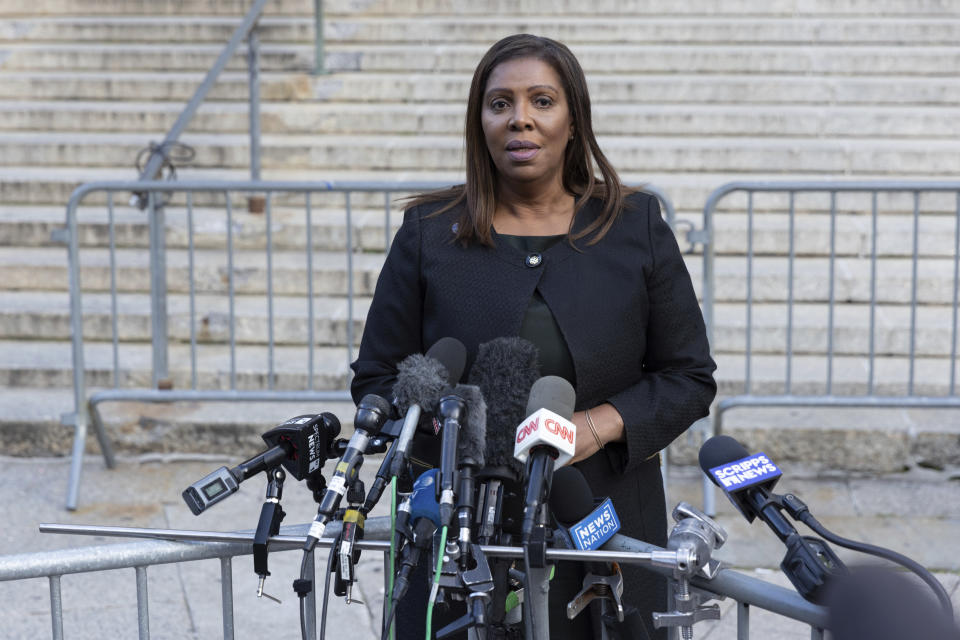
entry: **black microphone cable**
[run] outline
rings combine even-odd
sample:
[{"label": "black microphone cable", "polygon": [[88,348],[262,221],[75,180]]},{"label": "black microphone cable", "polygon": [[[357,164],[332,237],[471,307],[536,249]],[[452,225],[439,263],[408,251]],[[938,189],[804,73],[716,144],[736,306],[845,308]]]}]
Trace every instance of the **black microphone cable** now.
[{"label": "black microphone cable", "polygon": [[930,572],[917,562],[895,551],[867,543],[856,541],[842,537],[826,529],[812,514],[806,504],[795,495],[790,493],[780,496],[780,501],[784,508],[794,519],[803,523],[816,533],[836,545],[866,554],[882,558],[900,565],[909,570],[916,575],[931,588],[952,622],[954,618],[953,606],[949,596],[943,586]]},{"label": "black microphone cable", "polygon": [[[334,560],[336,547],[336,544],[332,544],[329,553],[324,587],[322,609],[320,634],[319,636],[320,640],[324,640],[325,636],[327,613],[329,599],[330,581],[331,572],[330,567]],[[309,587],[301,592],[302,589],[297,589],[295,584],[295,588],[300,599],[300,624],[302,640],[308,640],[308,635],[306,625],[306,595],[311,591]],[[309,554],[305,552],[302,558],[300,573],[301,576],[305,576],[307,568],[306,565]],[[302,577],[300,581],[310,582]]]}]

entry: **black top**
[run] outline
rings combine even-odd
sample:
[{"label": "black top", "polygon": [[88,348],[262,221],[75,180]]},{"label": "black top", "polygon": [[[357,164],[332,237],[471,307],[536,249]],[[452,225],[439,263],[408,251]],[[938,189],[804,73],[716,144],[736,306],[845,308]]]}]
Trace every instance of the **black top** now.
[{"label": "black top", "polygon": [[[566,378],[575,388],[576,376],[570,352],[561,330],[554,316],[539,290],[534,291],[524,315],[518,335],[534,344],[539,351],[540,376],[554,375]],[[566,238],[565,234],[546,236],[524,236],[496,234],[495,241],[502,241],[516,249],[527,254],[527,260],[532,263],[542,258],[542,253],[555,244]]]},{"label": "black top", "polygon": [[[543,296],[565,340],[575,369],[576,411],[608,402],[617,409],[625,424],[626,443],[608,445],[614,452],[607,478],[586,476],[600,496],[617,491],[611,482],[667,446],[696,420],[706,415],[717,389],[703,320],[689,275],[672,230],[662,218],[656,198],[639,191],[626,197],[623,211],[600,242],[557,242],[542,252],[539,261],[530,261],[528,254],[500,241],[493,247],[456,243],[454,228],[463,210],[459,206],[435,216],[443,202],[408,209],[384,264],[367,317],[351,389],[355,401],[370,392],[389,398],[396,376],[396,365],[410,353],[422,353],[442,337],[457,337],[466,347],[468,372],[480,344],[501,336],[518,336],[535,290]],[[593,199],[575,216],[573,232],[579,231],[599,215],[602,203]],[[635,499],[635,488],[628,495]]]}]

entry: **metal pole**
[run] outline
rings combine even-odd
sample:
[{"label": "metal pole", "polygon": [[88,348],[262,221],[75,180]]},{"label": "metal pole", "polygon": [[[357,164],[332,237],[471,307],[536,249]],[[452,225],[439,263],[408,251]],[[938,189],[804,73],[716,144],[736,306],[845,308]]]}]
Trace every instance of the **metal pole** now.
[{"label": "metal pole", "polygon": [[167,317],[166,254],[165,249],[165,216],[162,204],[157,205],[157,194],[151,190],[148,194],[149,237],[150,249],[151,309],[152,343],[152,386],[158,389],[162,381],[165,385],[168,380]]},{"label": "metal pole", "polygon": [[314,73],[319,75],[328,73],[325,67],[324,40],[323,0],[314,0],[314,15],[315,37],[315,62]]},{"label": "metal pole", "polygon": [[50,575],[49,580],[50,597],[51,607],[52,635],[53,640],[63,640],[62,600],[60,577],[59,575]]},{"label": "metal pole", "polygon": [[233,605],[232,582],[232,556],[226,556],[221,558],[221,590],[222,604],[223,634],[224,640],[234,640],[234,622]]},{"label": "metal pole", "polygon": [[[188,104],[181,113],[163,141],[153,153],[147,163],[140,177],[141,181],[158,179],[164,157],[161,150],[169,148],[172,143],[176,141],[188,125],[193,116],[238,48],[260,16],[268,0],[256,0],[209,71]],[[141,209],[143,204],[141,199]]]},{"label": "metal pole", "polygon": [[147,571],[146,566],[135,566],[137,589],[138,621],[139,636],[140,640],[149,640],[149,620],[147,584]]},{"label": "metal pole", "polygon": [[259,182],[261,173],[260,142],[261,135],[260,124],[260,72],[259,39],[257,33],[257,26],[255,23],[251,28],[247,37],[248,49],[249,93],[250,160],[251,179]]}]

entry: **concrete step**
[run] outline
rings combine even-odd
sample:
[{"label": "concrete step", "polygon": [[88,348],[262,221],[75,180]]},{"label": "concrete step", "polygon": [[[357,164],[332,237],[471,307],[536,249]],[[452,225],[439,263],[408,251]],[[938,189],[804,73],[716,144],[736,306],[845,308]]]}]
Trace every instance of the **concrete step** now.
[{"label": "concrete step", "polygon": [[[0,246],[27,248],[61,246],[50,237],[64,226],[64,208],[56,206],[0,205]],[[367,252],[385,251],[402,219],[402,199],[393,199],[391,208],[389,233],[384,230],[385,215],[383,209],[352,208],[352,247]],[[919,224],[918,247],[923,258],[951,258],[955,253],[956,212],[948,209],[938,216],[926,203]],[[276,250],[305,251],[307,237],[305,208],[290,202],[271,206],[271,246]],[[877,259],[913,256],[913,217],[902,213],[883,213],[877,220]],[[872,254],[872,221],[867,213],[837,214],[835,256],[861,258]],[[830,256],[830,221],[828,215],[818,212],[798,212],[793,233],[795,254],[802,257]],[[784,256],[789,254],[790,225],[783,213],[756,213],[753,222],[753,251],[756,256]],[[321,208],[317,203],[311,208],[313,250],[342,251],[347,245],[342,203],[331,203]],[[722,212],[714,217],[714,245],[717,256],[746,256],[748,222],[745,214]],[[223,207],[198,207],[193,208],[193,245],[200,249],[225,249],[227,245],[226,213]],[[148,230],[145,213],[137,209],[114,204],[114,246],[124,248],[148,248]],[[232,217],[233,244],[236,249],[265,249],[267,242],[266,213],[247,213],[241,202]],[[110,243],[109,212],[106,207],[83,206],[77,212],[79,246],[84,247],[108,247]],[[185,208],[171,204],[166,209],[166,246],[171,249],[187,249],[190,241],[188,213]],[[702,229],[702,214],[682,209],[677,215],[685,222],[677,230],[679,244],[686,249],[686,222]]]},{"label": "concrete step", "polygon": [[[83,72],[50,72],[40,74],[28,72],[3,72],[0,84],[0,98],[26,99],[134,101],[172,101],[184,104],[191,98],[204,79],[203,73]],[[313,96],[312,82],[308,74],[263,74],[261,78],[261,98],[266,101],[303,100]],[[244,72],[223,72],[208,96],[208,101],[229,100],[248,101],[248,74]]]},{"label": "concrete step", "polygon": [[[122,16],[109,15],[105,16],[32,16],[7,20],[0,24],[0,42],[43,42],[150,43],[154,42],[177,43],[219,43],[221,47],[228,42],[239,24],[239,18],[231,16]],[[259,20],[257,33],[261,42],[313,44],[315,27],[312,18],[305,16],[278,17],[270,16]],[[332,40],[348,26],[356,23],[336,21],[325,25],[325,39]]]},{"label": "concrete step", "polygon": [[[893,77],[847,77],[825,78],[816,76],[771,74],[701,75],[684,70],[664,75],[588,73],[588,84],[592,95],[606,103],[635,104],[665,104],[686,103],[720,105],[729,104],[824,105],[949,105],[960,101],[960,80],[954,77],[924,76],[909,73]],[[429,103],[430,107],[446,102],[463,105],[468,94],[470,78],[468,73],[337,73],[326,76],[303,74],[263,73],[261,80],[261,96],[264,101],[375,102],[395,102],[400,95],[409,103]],[[190,99],[204,77],[201,73],[75,72],[2,72],[0,100],[45,100],[170,101],[183,103]],[[211,92],[209,101],[248,101],[247,74],[240,72],[224,72]]]},{"label": "concrete step", "polygon": [[[828,344],[829,311],[826,304],[795,304],[791,312],[785,304],[763,303],[754,305],[750,312],[750,345],[755,354],[783,354],[787,347],[787,325],[792,322],[791,350],[796,354],[826,354],[831,347],[837,355],[870,354],[870,305],[839,303],[834,310],[832,345]],[[953,324],[953,308],[952,304],[918,307],[914,319],[908,306],[883,304],[874,309],[875,334],[873,341],[875,353],[884,356],[909,356],[911,347],[911,323],[915,321],[914,354],[935,358],[949,355],[956,337]],[[746,348],[748,312],[746,305],[727,302],[715,305],[712,349],[717,352],[728,353],[744,352]]]},{"label": "concrete step", "polygon": [[[65,290],[67,278],[64,248],[30,248],[0,247],[0,273],[6,290]],[[918,264],[916,297],[921,304],[938,305],[952,304],[954,288],[954,260],[945,258],[921,258]],[[757,302],[786,302],[788,294],[788,267],[786,258],[781,256],[761,256],[753,259],[752,298]],[[866,258],[836,258],[834,269],[834,300],[861,303],[870,301],[870,260]],[[796,302],[826,302],[829,298],[829,259],[820,257],[800,258],[794,266],[792,299]],[[903,258],[888,258],[877,262],[876,292],[878,303],[907,304],[912,298],[911,260]],[[276,251],[273,258],[274,292],[280,295],[301,295],[307,292],[306,258],[302,251]],[[715,261],[715,298],[718,302],[746,300],[747,261],[742,256],[718,256]],[[318,295],[344,295],[347,289],[346,259],[343,253],[314,251],[313,255],[314,293]],[[194,281],[197,293],[225,293],[228,286],[227,257],[223,251],[202,249],[195,252]],[[234,291],[243,294],[263,294],[267,284],[265,251],[236,250],[234,260]],[[149,290],[149,254],[138,248],[121,248],[116,251],[118,291],[140,292]],[[81,251],[81,277],[84,289],[91,291],[110,291],[110,252],[103,248],[92,248]],[[384,258],[382,253],[354,253],[354,293],[370,296]],[[167,253],[168,291],[178,293],[189,292],[189,268],[187,251],[171,248]],[[702,257],[689,254],[685,261],[698,294],[702,285]]]},{"label": "concrete step", "polygon": [[[108,43],[6,43],[3,48],[2,70],[62,71],[66,70],[87,71],[148,72],[153,71],[204,72],[212,66],[223,48],[222,44],[201,45],[190,43],[177,44],[171,47],[169,43],[156,44]],[[263,44],[260,50],[260,69],[265,72],[312,72],[314,64],[314,48],[310,45],[291,45]],[[341,52],[331,49],[329,57],[330,69],[360,70],[354,60],[357,56],[353,51]],[[241,47],[227,65],[228,70],[241,73],[247,69],[246,46]]]},{"label": "concrete step", "polygon": [[[0,388],[69,388],[74,379],[69,341],[0,341]],[[237,345],[236,350],[236,388],[254,390],[273,389],[306,389],[309,385],[309,351],[301,346],[278,345],[274,348],[272,386],[267,345]],[[149,389],[152,384],[151,368],[152,356],[150,345],[125,343],[119,346],[116,382],[120,388]],[[348,362],[357,356],[355,350],[349,355],[344,347],[314,347],[314,389],[346,389],[349,378]],[[200,389],[230,389],[231,367],[229,345],[205,344],[197,348],[197,384]],[[864,395],[868,392],[869,362],[866,357],[836,356],[833,360],[831,392],[837,395],[849,396]],[[828,359],[818,356],[794,356],[791,369],[791,392],[795,395],[818,395],[826,393]],[[755,355],[751,360],[750,373],[753,393],[760,395],[785,393],[786,361],[781,355]],[[950,395],[948,358],[916,358],[914,365],[914,394],[941,396]],[[886,396],[902,396],[908,393],[909,362],[903,357],[885,357],[875,359],[874,393]],[[88,342],[84,345],[86,378],[88,387],[113,387],[115,382],[114,353],[111,343]],[[720,353],[715,356],[718,366],[716,374],[721,397],[744,393],[746,369],[742,355]],[[172,343],[169,347],[169,377],[175,389],[190,389],[192,377],[189,344]],[[960,428],[955,414],[949,423],[954,428]]]},{"label": "concrete step", "polygon": [[[717,5],[709,0],[696,0],[678,5],[668,0],[655,0],[626,7],[616,0],[602,0],[586,5],[576,0],[531,0],[521,3],[499,0],[470,5],[454,0],[422,0],[413,7],[405,0],[374,0],[359,6],[352,0],[336,0],[324,2],[324,16],[361,14],[409,16],[413,10],[422,15],[445,14],[454,16],[523,15],[581,15],[585,16],[608,15],[620,17],[625,13],[640,16],[715,16],[718,12]],[[227,15],[242,16],[249,8],[249,3],[242,0],[160,0],[148,3],[137,0],[11,0],[3,4],[1,16],[42,15]],[[809,16],[930,16],[955,17],[950,5],[938,0],[920,0],[906,4],[901,0],[879,0],[866,7],[856,0],[777,0],[769,3],[756,0],[732,0],[722,5],[722,15],[802,17]],[[311,0],[278,0],[270,5],[268,15],[312,15],[314,6]]]},{"label": "concrete step", "polygon": [[[913,409],[891,408],[874,409],[825,407],[795,407],[781,409],[759,408],[738,408],[727,411],[723,419],[723,432],[742,442],[749,451],[763,451],[780,465],[794,466],[800,464],[822,478],[838,472],[899,473],[910,468],[956,469],[960,462],[960,424],[956,409]],[[670,448],[671,463],[698,466],[697,454],[699,441],[680,436]]]},{"label": "concrete step", "polygon": [[[828,350],[828,311],[825,305],[795,304],[790,318],[786,304],[766,303],[755,305],[751,311],[751,348],[755,354],[783,354],[786,349],[786,327],[789,319],[793,327],[791,347],[794,354],[825,354]],[[0,296],[0,340],[68,340],[71,334],[69,297],[65,291],[1,291]],[[230,343],[230,314],[228,297],[206,294],[196,296],[192,324],[189,295],[172,294],[167,297],[168,337],[174,342],[191,342],[191,323],[197,343]],[[920,356],[941,357],[950,353],[953,336],[953,306],[919,307],[915,320],[914,352]],[[834,312],[832,349],[836,355],[856,355],[870,353],[870,308],[865,305],[839,304]],[[911,313],[907,306],[884,305],[875,308],[874,350],[880,357],[910,355]],[[309,344],[307,297],[276,296],[273,302],[273,341],[280,346]],[[152,335],[149,293],[121,293],[116,298],[117,338],[120,342],[149,341]],[[717,303],[714,313],[713,348],[717,353],[740,354],[746,349],[747,309],[743,303]],[[238,344],[267,344],[271,336],[266,296],[240,295],[235,299],[235,339]],[[335,346],[347,344],[347,306],[345,297],[314,297],[314,344]],[[83,336],[88,341],[112,341],[113,301],[108,293],[88,292],[83,295]],[[371,299],[359,296],[353,303],[353,333],[358,345]]]},{"label": "concrete step", "polygon": [[[64,227],[64,207],[0,206],[0,246],[21,247],[58,246],[51,239],[51,233]],[[343,208],[313,206],[311,212],[313,250],[330,251],[342,250],[347,247]],[[274,206],[271,213],[272,246],[276,249],[306,250],[306,215],[304,209]],[[193,212],[193,247],[204,249],[225,249],[227,241],[226,216],[223,208],[194,207]],[[384,229],[384,210],[356,209],[352,211],[352,238],[355,249],[363,251],[384,251],[388,244]],[[114,246],[145,248],[149,246],[149,232],[145,212],[118,205],[114,211]],[[240,249],[265,249],[267,240],[266,215],[239,210],[234,212],[232,226],[234,247]],[[110,242],[109,214],[106,208],[81,207],[78,211],[79,246],[108,247]],[[168,248],[187,248],[190,243],[188,213],[183,207],[170,206],[165,209],[167,226],[166,243]],[[390,239],[402,220],[402,212],[398,206],[391,211]]]},{"label": "concrete step", "polygon": [[[0,165],[0,203],[63,207],[79,184],[98,181],[137,180],[137,174],[127,165],[107,168],[87,167],[7,167]],[[635,185],[652,184],[666,192],[682,217],[700,226],[700,213],[709,194],[722,185],[747,179],[759,181],[786,180],[837,180],[837,175],[824,173],[802,174],[759,172],[746,175],[741,172],[634,172],[620,171],[620,177],[625,183]],[[365,170],[357,171],[331,170],[317,171],[273,170],[267,167],[263,172],[263,180],[300,181],[319,184],[323,181],[424,181],[457,184],[465,180],[461,171],[442,171]],[[178,180],[247,181],[250,173],[244,170],[208,169],[181,166],[177,173]],[[741,212],[746,209],[746,197],[735,194],[724,199],[718,215],[725,215],[727,210]],[[222,196],[198,192],[193,205],[223,209],[224,204]],[[357,194],[352,199],[355,207],[382,207],[382,194],[372,194],[366,201]],[[107,200],[103,191],[93,191],[82,199],[84,206],[105,205]],[[939,198],[932,198],[938,212],[955,211],[956,205]],[[912,212],[912,204],[897,196],[894,212]],[[863,173],[855,177],[864,180],[890,180],[889,174]],[[815,204],[814,210],[822,212],[828,209],[830,203],[822,196]],[[912,178],[918,181],[944,180],[942,175],[920,175]],[[244,199],[233,194],[235,212],[246,206]],[[176,194],[172,203],[183,207],[185,201],[182,194]],[[119,205],[129,198],[124,194],[116,194],[114,203]],[[786,198],[781,199],[773,210],[786,210]],[[319,196],[314,194],[314,204]]]},{"label": "concrete step", "polygon": [[[954,279],[954,260],[942,258],[921,258],[918,264],[916,296],[921,305],[952,305],[955,285]],[[835,263],[834,280],[834,300],[854,303],[869,303],[871,296],[871,261],[865,258],[838,258]],[[789,270],[786,257],[754,257],[752,280],[752,297],[755,302],[785,302],[788,296]],[[908,258],[889,258],[878,261],[876,273],[876,296],[879,303],[906,304],[912,299],[912,264]],[[830,266],[828,258],[813,257],[796,260],[793,276],[793,298],[795,302],[824,302],[829,300]],[[741,301],[746,299],[747,280],[746,259],[741,257],[725,256],[716,258],[714,284],[716,301]],[[698,293],[701,287],[702,261],[693,257],[686,263]]]},{"label": "concrete step", "polygon": [[[100,404],[99,409],[112,446],[121,454],[201,453],[205,452],[248,457],[264,447],[260,435],[290,417],[329,410],[341,420],[343,438],[350,436],[355,409],[353,402],[207,402],[147,403],[126,401]],[[0,388],[0,448],[9,456],[26,457],[49,456],[70,456],[73,430],[61,424],[61,415],[74,412],[72,390],[43,388]],[[87,443],[88,454],[101,455],[95,438],[91,433]],[[102,389],[91,388],[90,395]]]},{"label": "concrete step", "polygon": [[[638,105],[598,103],[593,108],[594,132],[602,136],[633,135],[656,136],[727,136],[764,137],[773,136],[841,138],[881,137],[885,139],[940,136],[960,136],[960,122],[953,108],[940,106],[891,106],[869,107],[849,105],[799,106],[736,105],[726,106],[684,104]],[[461,135],[465,106],[456,104],[356,103],[268,103],[261,103],[261,128],[265,134],[428,134]],[[160,136],[171,128],[184,104],[156,102],[35,101],[9,100],[0,102],[0,131],[45,131],[126,132]],[[218,133],[244,133],[250,129],[247,104],[218,102],[203,104],[189,126],[189,132]]]},{"label": "concrete step", "polygon": [[[717,74],[733,73],[832,76],[886,76],[890,75],[951,76],[960,65],[960,47],[952,46],[812,46],[804,45],[708,45],[584,44],[571,47],[588,76],[594,73],[636,73],[659,74],[684,73]],[[129,71],[201,72],[209,69],[222,47],[218,45],[179,45],[173,48],[166,44],[22,44],[6,43],[1,68],[12,71]],[[328,44],[325,49],[325,67],[331,71],[400,72],[453,72],[470,75],[489,45],[451,44],[420,46],[409,44],[370,44],[364,45]],[[315,53],[312,46],[264,44],[261,48],[261,70],[277,72],[313,71]],[[236,71],[246,69],[245,48],[241,49],[227,67]]]},{"label": "concrete step", "polygon": [[[750,360],[751,393],[759,396],[786,394],[801,396],[818,396],[830,393],[841,396],[865,396],[869,391],[870,361],[868,355],[849,356],[837,355],[832,359],[831,390],[827,392],[827,379],[831,360],[824,355],[795,355],[790,366],[790,390],[786,386],[788,363],[784,354],[755,354]],[[945,397],[956,394],[956,386],[951,394],[949,353],[943,357],[917,357],[914,362],[914,379],[913,394]],[[882,396],[904,396],[909,394],[910,363],[908,357],[896,356],[875,357],[873,393]],[[718,383],[718,398],[744,394],[747,369],[744,353],[714,353],[718,367],[715,376]],[[954,411],[949,424],[960,428],[960,422]],[[960,361],[955,366],[955,374],[960,374]]]},{"label": "concrete step", "polygon": [[[793,408],[789,409],[737,409],[725,413],[724,432],[740,440],[751,451],[764,451],[780,464],[792,468],[790,487],[797,489],[796,464],[802,464],[814,477],[834,476],[844,472],[895,473],[915,467],[954,468],[960,464],[959,425],[952,410]],[[262,448],[261,434],[290,416],[329,410],[339,417],[346,433],[350,431],[354,410],[352,403],[325,402],[321,403],[156,403],[120,402],[99,405],[112,445],[120,455],[191,453],[247,457]],[[71,390],[21,387],[0,389],[0,446],[8,456],[69,456],[72,431],[60,424],[60,415],[74,411]],[[681,436],[670,446],[671,470],[687,465],[696,468],[699,442]],[[95,438],[88,438],[87,454],[100,455]],[[671,482],[671,493],[678,488]]]},{"label": "concrete step", "polygon": [[[0,341],[0,387],[67,388],[73,383],[73,369],[69,341]],[[272,388],[298,390],[309,388],[309,352],[304,346],[275,346]],[[349,361],[353,359],[344,347],[318,347],[314,349],[314,389],[346,389],[349,383]],[[243,345],[236,348],[236,388],[261,390],[271,388],[268,346]],[[197,352],[197,371],[198,389],[230,389],[231,367],[230,348],[225,345],[202,345]],[[151,388],[152,354],[149,344],[123,344],[119,352],[119,366],[117,382],[121,388]],[[112,387],[114,383],[113,352],[111,343],[88,342],[84,344],[86,380],[89,387]],[[175,389],[188,389],[191,385],[190,344],[171,344],[169,348],[169,377]]]},{"label": "concrete step", "polygon": [[[0,246],[0,279],[6,290],[36,291],[65,291],[68,284],[65,249],[48,248],[20,249]],[[305,254],[298,252],[276,252],[273,257],[273,291],[275,295],[307,295],[308,277]],[[226,293],[229,289],[229,271],[225,252],[212,250],[196,250],[194,260],[194,286],[197,293]],[[313,291],[315,295],[345,295],[347,290],[346,258],[343,253],[315,251],[313,255]],[[149,253],[140,249],[117,249],[116,254],[116,276],[118,292],[149,292],[150,280]],[[236,251],[233,265],[234,292],[238,294],[264,294],[267,290],[266,254],[259,251]],[[84,291],[110,291],[110,266],[109,251],[105,249],[90,249],[82,252],[80,277]],[[372,294],[384,258],[383,254],[356,253],[353,257],[354,274],[353,285],[355,294],[361,296]],[[167,280],[169,293],[190,293],[188,253],[182,250],[167,251]]]},{"label": "concrete step", "polygon": [[[955,234],[957,225],[954,194],[950,194],[944,211],[938,211],[932,202],[924,203],[923,212],[918,225],[919,236],[918,245],[920,255],[924,257],[952,257],[956,252]],[[872,254],[874,241],[873,224],[867,204],[866,210],[861,208],[854,214],[838,213],[835,223],[835,255],[864,257]],[[878,214],[876,229],[876,249],[878,257],[910,257],[913,252],[913,214],[897,213]],[[805,212],[797,214],[793,231],[794,253],[800,256],[830,256],[831,221],[828,214]],[[791,230],[787,216],[782,213],[755,213],[752,223],[753,255],[789,255]],[[722,212],[715,215],[713,220],[715,253],[722,255],[743,255],[747,254],[749,222],[746,214]],[[698,228],[702,228],[702,217],[696,218],[685,212],[684,217],[693,220]],[[851,210],[838,207],[839,212]]]},{"label": "concrete step", "polygon": [[[14,203],[65,206],[74,190],[81,184],[104,181],[136,181],[139,175],[127,164],[105,168],[83,166],[73,167],[0,167],[0,202],[7,204]],[[286,170],[278,171],[267,169],[262,174],[263,180],[288,181],[300,181],[320,184],[324,181],[397,181],[463,183],[463,173],[452,171],[441,172],[405,171],[376,171],[370,170],[354,171],[332,170],[319,173],[315,171],[302,172]],[[179,167],[177,173],[178,180],[219,181],[250,181],[249,170],[217,169],[205,169],[190,167]],[[223,196],[201,193],[193,200],[196,206],[224,206]],[[83,204],[107,204],[105,192],[94,191],[83,198]],[[231,197],[236,207],[246,203],[244,197],[232,193]],[[115,199],[116,204],[127,201],[129,195],[117,193]],[[184,206],[184,196],[179,193],[172,203]],[[362,198],[354,198],[356,206],[364,206]],[[383,194],[376,194],[382,204]],[[365,206],[374,206],[371,200]]]},{"label": "concrete step", "polygon": [[[843,176],[867,172],[903,176],[919,174],[960,175],[960,141],[937,139],[879,140],[835,140],[787,138],[765,139],[728,137],[699,138],[602,137],[599,141],[610,161],[622,172],[685,171],[730,171],[743,172],[776,171],[802,173],[825,171]],[[460,170],[463,162],[463,144],[461,136],[289,136],[263,135],[261,153],[263,166],[278,170],[341,170],[346,169],[421,170]],[[114,166],[133,161],[149,140],[142,134],[31,132],[3,132],[0,141],[6,151],[0,161],[4,166]],[[179,140],[197,151],[191,165],[204,168],[241,168],[249,166],[249,137],[241,134],[186,134]]]},{"label": "concrete step", "polygon": [[[271,328],[267,297],[263,296],[236,296],[234,306],[234,340],[239,344],[269,344],[271,333],[275,345],[310,345],[308,298],[304,297],[276,296],[273,301],[273,323]],[[60,292],[0,291],[0,340],[69,340],[71,336],[69,295]],[[191,342],[191,323],[197,344],[230,344],[230,310],[227,296],[199,295],[194,298],[194,314],[192,323],[189,295],[173,294],[167,297],[167,334],[172,342],[187,343]],[[117,295],[116,304],[117,339],[121,342],[149,342],[152,334],[150,297],[147,293]],[[328,346],[347,345],[347,301],[345,297],[318,296],[313,299],[314,327],[313,344]],[[86,293],[83,297],[83,335],[85,341],[110,341],[113,337],[113,302],[107,293]],[[353,333],[355,344],[359,344],[370,302],[369,297],[358,297],[353,304]]]},{"label": "concrete step", "polygon": [[[324,38],[327,43],[476,43],[488,45],[511,33],[528,32],[554,38],[570,45],[608,43],[691,45],[696,44],[867,44],[954,45],[960,38],[960,21],[955,18],[903,17],[839,17],[799,18],[740,16],[636,16],[625,14],[612,21],[606,16],[539,15],[526,17],[483,15],[467,18],[447,16],[362,16],[356,13],[330,17],[324,24]],[[131,42],[226,43],[232,35],[238,20],[214,16],[113,16],[27,17],[5,21],[0,27],[0,42]],[[257,25],[261,42],[314,44],[314,21],[309,17],[273,17],[270,11]]]},{"label": "concrete step", "polygon": [[[327,411],[334,413],[342,423],[341,437],[350,437],[355,408],[352,402],[207,402],[147,403],[127,401],[99,404],[102,418],[113,447],[121,454],[215,453],[248,457],[264,447],[260,435],[290,417]],[[60,415],[74,411],[72,390],[63,389],[35,388],[0,389],[0,446],[8,456],[26,457],[49,456],[70,456],[73,430],[60,424]],[[96,440],[90,433],[87,444],[88,454],[101,455]],[[89,389],[91,395],[101,389]]]}]

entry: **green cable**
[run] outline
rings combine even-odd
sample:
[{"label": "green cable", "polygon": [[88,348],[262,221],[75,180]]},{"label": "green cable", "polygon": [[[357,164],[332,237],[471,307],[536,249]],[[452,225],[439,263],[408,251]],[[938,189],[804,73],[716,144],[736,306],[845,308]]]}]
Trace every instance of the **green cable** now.
[{"label": "green cable", "polygon": [[[396,519],[397,479],[395,475],[391,479],[391,509],[390,514],[391,518],[390,537],[390,554],[387,598],[386,602],[392,602],[394,586],[395,570],[396,544],[396,532],[395,534]],[[388,637],[393,638],[393,620],[391,620]]]},{"label": "green cable", "polygon": [[448,530],[446,524],[442,529],[436,569],[428,603],[426,625],[426,640],[431,640],[432,630],[432,613],[435,601],[439,588],[439,583],[442,566]]}]

